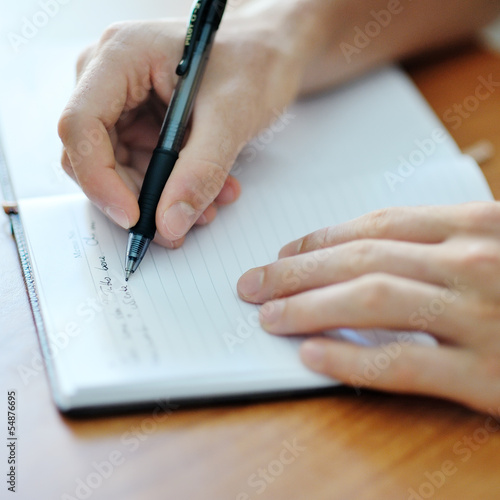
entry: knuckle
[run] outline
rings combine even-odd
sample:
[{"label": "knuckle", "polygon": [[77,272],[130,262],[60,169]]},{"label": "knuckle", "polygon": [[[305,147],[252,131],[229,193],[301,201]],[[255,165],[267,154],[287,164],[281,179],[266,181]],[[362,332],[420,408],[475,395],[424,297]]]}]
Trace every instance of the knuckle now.
[{"label": "knuckle", "polygon": [[86,66],[88,61],[91,57],[94,52],[94,46],[89,46],[84,50],[80,53],[77,59],[76,67],[77,75],[79,75],[82,73]]},{"label": "knuckle", "polygon": [[67,154],[65,154],[61,160],[61,165],[63,169],[68,175],[73,176],[74,174],[73,169],[71,163]]},{"label": "knuckle", "polygon": [[69,135],[70,135],[74,123],[77,116],[77,111],[73,108],[68,107],[64,109],[64,110],[59,119],[58,124],[58,134],[63,143],[63,144],[67,144]]},{"label": "knuckle", "polygon": [[320,248],[324,248],[328,246],[328,228],[323,228],[319,230],[305,236],[302,243],[301,252],[308,251]]},{"label": "knuckle", "polygon": [[[422,363],[414,359],[409,361],[408,356],[404,356],[399,355],[391,359],[390,369],[387,370],[387,376],[390,377],[391,381],[397,382],[400,387],[411,387],[416,385],[417,381],[421,380],[423,372],[419,367],[422,367]],[[407,352],[408,355],[411,353]]]},{"label": "knuckle", "polygon": [[494,329],[496,328],[500,320],[500,312],[497,301],[491,301],[481,300],[481,298],[477,298],[468,301],[467,306],[469,312],[469,316],[479,322],[490,325]]},{"label": "knuckle", "polygon": [[375,311],[381,308],[385,304],[386,304],[391,295],[391,287],[387,276],[381,273],[366,275],[359,279],[358,300],[360,305],[364,310]]},{"label": "knuckle", "polygon": [[374,252],[374,245],[372,241],[368,240],[361,240],[346,244],[346,250],[348,250],[349,258],[346,260],[345,265],[348,266],[350,271],[355,275],[361,271],[366,268],[367,261],[370,259]]},{"label": "knuckle", "polygon": [[483,241],[478,242],[474,241],[466,245],[459,257],[460,263],[460,267],[464,269],[472,270],[475,274],[479,273],[487,275],[493,271],[497,271],[500,267],[500,257],[497,246],[489,242]]},{"label": "knuckle", "polygon": [[360,231],[361,235],[373,235],[382,236],[386,234],[392,223],[393,208],[385,208],[376,210],[366,215],[361,227]]},{"label": "knuckle", "polygon": [[112,24],[106,28],[101,37],[99,42],[99,46],[103,46],[111,42],[120,41],[128,37],[131,31],[131,29],[134,23],[130,21],[120,21]]},{"label": "knuckle", "polygon": [[313,250],[326,248],[331,246],[332,234],[332,227],[325,227],[307,235],[303,238],[302,243],[300,250],[300,254],[306,252]]},{"label": "knuckle", "polygon": [[333,226],[330,226],[325,228],[318,231],[317,237],[319,241],[319,248],[326,248],[332,245],[332,244],[334,237],[334,230]]},{"label": "knuckle", "polygon": [[475,229],[480,228],[486,228],[490,229],[496,227],[500,224],[500,204],[497,202],[471,202],[463,205],[464,219],[467,228]]},{"label": "knuckle", "polygon": [[192,205],[195,210],[204,210],[217,196],[220,192],[228,175],[229,168],[222,164],[217,162],[206,160],[197,160],[193,165],[194,167],[190,175],[190,191],[188,197]]}]

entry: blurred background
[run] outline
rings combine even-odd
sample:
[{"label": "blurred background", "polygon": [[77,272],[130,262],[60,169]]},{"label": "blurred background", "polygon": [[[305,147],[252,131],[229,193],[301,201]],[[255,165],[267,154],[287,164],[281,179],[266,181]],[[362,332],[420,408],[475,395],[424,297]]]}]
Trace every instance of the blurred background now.
[{"label": "blurred background", "polygon": [[485,30],[485,38],[490,45],[496,49],[500,51],[500,18],[491,26]]},{"label": "blurred background", "polygon": [[[76,41],[86,42],[97,39],[109,23],[122,20],[157,18],[164,16],[186,16],[192,4],[192,0],[128,0],[122,1],[110,0],[0,0],[0,11],[2,15],[0,21],[0,32],[2,36],[2,42],[6,41],[8,32],[19,33],[23,26],[23,16],[32,21],[38,10],[49,12],[49,20],[46,25],[40,28],[40,33],[33,38],[33,42],[37,44],[49,41],[65,41],[69,39]],[[58,13],[53,14],[58,9]]]}]

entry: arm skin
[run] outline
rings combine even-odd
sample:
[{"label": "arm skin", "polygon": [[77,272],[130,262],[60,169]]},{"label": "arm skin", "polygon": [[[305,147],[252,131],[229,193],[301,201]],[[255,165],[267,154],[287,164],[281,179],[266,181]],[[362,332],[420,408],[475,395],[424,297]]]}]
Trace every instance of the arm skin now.
[{"label": "arm skin", "polygon": [[[312,92],[346,81],[382,64],[403,59],[448,45],[473,35],[500,14],[500,0],[483,0],[475,2],[464,0],[442,0],[438,2],[431,0],[421,0],[417,2],[410,0],[372,0],[358,1],[340,0],[327,2],[331,7],[330,17],[323,18],[332,21],[336,31],[330,35],[331,39],[318,54],[306,71],[302,86],[302,92]],[[357,39],[358,45],[354,42],[358,27],[364,33],[375,33],[373,23],[378,18],[378,24],[384,23],[378,36],[368,37],[369,43],[361,49],[362,40]],[[386,16],[380,16],[381,11],[385,11]],[[369,22],[373,25],[366,29]],[[389,22],[385,21],[389,13]],[[356,50],[349,49],[348,44]]]}]

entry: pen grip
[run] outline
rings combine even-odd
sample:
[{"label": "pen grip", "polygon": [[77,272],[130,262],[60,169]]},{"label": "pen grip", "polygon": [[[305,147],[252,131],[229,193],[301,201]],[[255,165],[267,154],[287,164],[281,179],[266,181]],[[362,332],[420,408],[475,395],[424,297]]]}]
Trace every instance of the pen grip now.
[{"label": "pen grip", "polygon": [[178,154],[174,151],[157,148],[154,151],[147,170],[141,190],[138,202],[140,210],[140,217],[138,223],[130,231],[134,233],[143,235],[152,240],[156,231],[156,224],[155,219],[157,206],[166,183],[173,169],[178,158]]}]

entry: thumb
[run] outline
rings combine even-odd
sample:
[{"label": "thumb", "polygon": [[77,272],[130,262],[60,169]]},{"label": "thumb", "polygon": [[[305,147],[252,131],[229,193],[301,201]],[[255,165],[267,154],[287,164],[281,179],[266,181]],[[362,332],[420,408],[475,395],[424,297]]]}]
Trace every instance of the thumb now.
[{"label": "thumb", "polygon": [[182,238],[217,197],[226,183],[230,171],[243,145],[243,141],[235,136],[234,127],[221,117],[222,113],[217,113],[213,108],[204,112],[196,109],[197,115],[193,114],[193,120],[190,134],[162,194],[158,207],[156,217],[157,229],[161,236],[172,241]]}]

